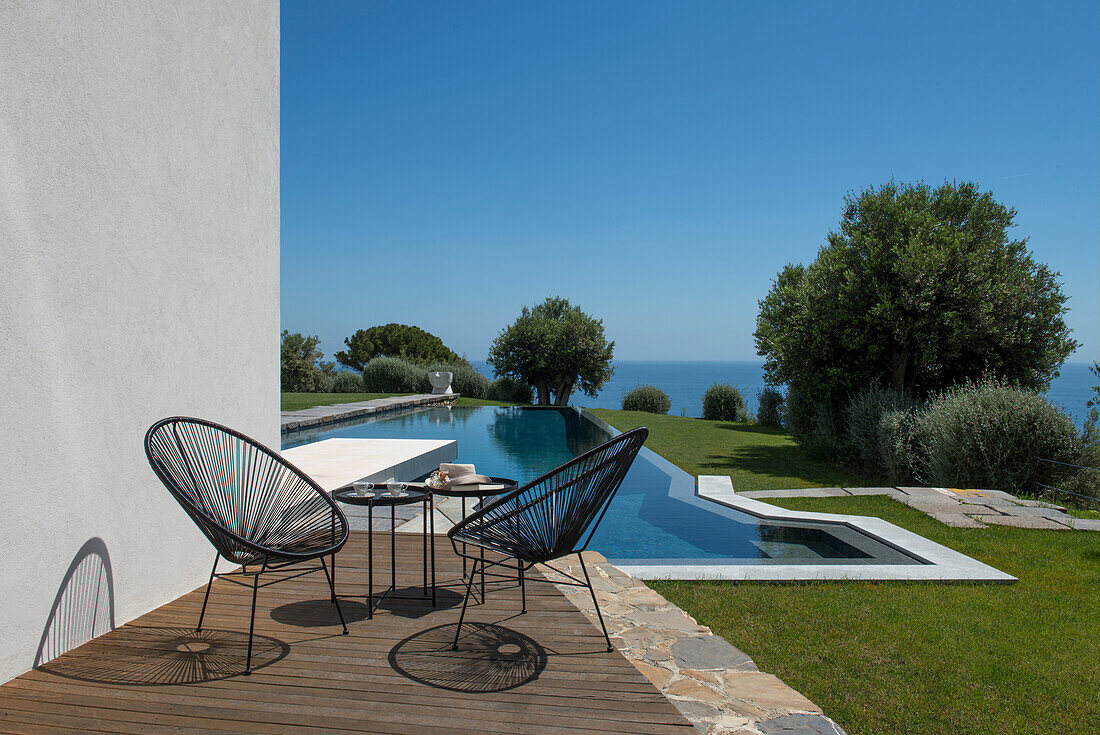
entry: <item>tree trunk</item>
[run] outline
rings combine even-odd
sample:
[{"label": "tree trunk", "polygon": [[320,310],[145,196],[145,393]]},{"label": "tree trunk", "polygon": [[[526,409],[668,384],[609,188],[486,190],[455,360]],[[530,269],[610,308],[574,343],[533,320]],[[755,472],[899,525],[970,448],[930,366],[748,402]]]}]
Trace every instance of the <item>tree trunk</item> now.
[{"label": "tree trunk", "polygon": [[550,396],[549,389],[545,381],[535,381],[534,386],[536,390],[537,398],[537,405],[550,405]]},{"label": "tree trunk", "polygon": [[889,387],[898,391],[904,391],[908,388],[907,381],[908,377],[909,349],[908,345],[902,345],[893,347],[890,357],[890,364]]},{"label": "tree trunk", "polygon": [[564,383],[555,389],[555,406],[567,406],[573,387],[572,383]]}]

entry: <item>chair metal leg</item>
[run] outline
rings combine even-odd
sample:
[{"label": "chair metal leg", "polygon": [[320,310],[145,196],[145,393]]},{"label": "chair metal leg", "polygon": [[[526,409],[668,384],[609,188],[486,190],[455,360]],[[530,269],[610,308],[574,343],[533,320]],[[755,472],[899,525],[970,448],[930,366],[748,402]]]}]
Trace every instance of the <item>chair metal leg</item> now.
[{"label": "chair metal leg", "polygon": [[454,640],[452,644],[452,650],[457,650],[460,633],[467,607],[473,584],[477,571],[478,561],[474,560],[470,575],[467,580],[467,586],[459,621],[457,626]]},{"label": "chair metal leg", "polygon": [[[331,601],[335,604],[343,629],[343,635],[348,635],[348,629],[337,597],[335,591],[335,566],[330,575],[324,561],[324,557],[321,557],[321,564],[330,587],[331,595]],[[335,555],[333,555],[333,560],[335,559]]]},{"label": "chair metal leg", "polygon": [[214,562],[209,580],[206,589],[198,623],[195,630],[197,632],[201,631],[204,617],[210,593],[211,586],[215,575],[217,563],[220,555],[216,553]]},{"label": "chair metal leg", "polygon": [[598,602],[597,602],[595,593],[581,553],[578,553],[578,558],[580,562],[587,586],[588,586],[601,628],[607,644],[607,650],[610,652],[615,650],[610,641]]},{"label": "chair metal leg", "polygon": [[248,645],[246,661],[246,668],[244,672],[246,676],[251,674],[251,657],[253,645],[253,641],[255,612],[258,588],[259,573],[255,573],[254,580],[251,609],[249,633]]},{"label": "chair metal leg", "polygon": [[521,614],[526,614],[527,611],[526,606],[525,579],[525,572],[522,561],[518,560],[518,573],[521,592]]}]

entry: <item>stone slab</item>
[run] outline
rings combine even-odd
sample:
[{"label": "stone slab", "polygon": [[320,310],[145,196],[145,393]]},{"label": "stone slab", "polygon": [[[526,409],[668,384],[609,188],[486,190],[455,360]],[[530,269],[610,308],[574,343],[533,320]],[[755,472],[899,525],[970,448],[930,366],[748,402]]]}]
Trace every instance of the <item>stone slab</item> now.
[{"label": "stone slab", "polygon": [[730,644],[723,638],[716,636],[682,637],[674,643],[671,649],[675,663],[682,669],[690,669],[698,671],[731,668],[739,668],[752,663],[751,658]]},{"label": "stone slab", "polygon": [[1027,516],[1044,517],[1059,520],[1067,515],[1061,511],[1045,507],[1033,506],[1018,506],[1008,509],[1003,507],[999,508],[1008,515],[1013,516]]},{"label": "stone slab", "polygon": [[867,487],[853,488],[845,487],[844,490],[849,494],[855,496],[896,496],[900,494],[898,490],[894,488],[878,487]]},{"label": "stone slab", "polygon": [[928,515],[946,525],[951,527],[962,528],[976,528],[974,529],[986,528],[986,526],[969,516],[959,513],[952,513],[936,511],[928,513]]},{"label": "stone slab", "polygon": [[1068,516],[1067,524],[1068,522],[1071,528],[1078,530],[1100,531],[1100,519],[1084,519]]},{"label": "stone slab", "polygon": [[1031,529],[1052,530],[1065,530],[1069,527],[1044,517],[1028,516],[984,515],[976,517],[978,521],[987,524]]},{"label": "stone slab", "polygon": [[845,735],[844,731],[830,719],[822,715],[810,714],[790,714],[757,722],[755,726],[762,735]]},{"label": "stone slab", "polygon": [[288,449],[281,453],[285,458],[312,478],[324,489],[330,491],[358,480],[382,482],[392,479],[407,481],[418,478],[437,468],[440,463],[451,462],[457,457],[457,442],[452,440],[406,439],[367,439],[333,438]]}]

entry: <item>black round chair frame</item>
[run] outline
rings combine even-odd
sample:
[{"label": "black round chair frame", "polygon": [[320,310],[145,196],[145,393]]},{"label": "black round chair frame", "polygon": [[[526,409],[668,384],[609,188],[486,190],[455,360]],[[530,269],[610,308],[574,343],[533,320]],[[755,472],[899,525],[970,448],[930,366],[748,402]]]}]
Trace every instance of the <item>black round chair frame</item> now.
[{"label": "black round chair frame", "polygon": [[[479,570],[484,574],[486,567],[502,567],[490,576],[515,579],[517,572],[521,595],[521,612],[526,614],[526,572],[539,564],[545,564],[569,581],[529,577],[533,581],[588,588],[609,652],[613,650],[583,555],[605,513],[648,435],[644,426],[619,435],[482,507],[447,532],[456,554],[473,562],[473,567],[467,580],[462,609],[451,650],[457,649],[474,579]],[[576,553],[584,580],[552,566],[548,562]],[[481,553],[486,550],[497,553],[502,559],[486,559]],[[466,551],[467,546],[474,547],[477,553]]]},{"label": "black round chair frame", "polygon": [[[318,484],[276,452],[240,432],[208,420],[178,416],[157,421],[146,433],[144,444],[150,467],[175,499],[217,550],[195,631],[201,630],[215,577],[252,589],[248,647],[244,675],[250,675],[258,589],[323,570],[345,636],[349,632],[335,591],[335,555],[349,539],[349,523],[340,508]],[[234,571],[217,573],[219,558],[241,568]],[[256,492],[264,502],[245,506]],[[261,575],[276,574],[274,579],[260,584]],[[332,556],[331,574],[324,557]],[[299,566],[315,560],[321,562],[315,566]],[[251,536],[242,532],[246,527],[252,531]]]}]

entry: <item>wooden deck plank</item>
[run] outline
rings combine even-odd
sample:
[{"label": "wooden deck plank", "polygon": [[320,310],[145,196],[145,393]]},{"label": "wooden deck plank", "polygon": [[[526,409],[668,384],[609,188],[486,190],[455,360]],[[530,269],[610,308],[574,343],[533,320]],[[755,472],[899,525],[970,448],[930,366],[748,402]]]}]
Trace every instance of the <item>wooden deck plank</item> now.
[{"label": "wooden deck plank", "polygon": [[[0,732],[242,732],[420,733],[430,729],[459,733],[688,733],[692,726],[621,654],[605,651],[602,635],[554,586],[533,581],[527,585],[528,614],[519,615],[519,590],[513,580],[490,580],[487,600],[470,606],[460,652],[452,654],[447,643],[459,616],[461,565],[443,536],[436,541],[441,607],[432,610],[429,600],[387,601],[366,620],[366,533],[355,533],[338,559],[337,585],[351,634],[342,636],[323,574],[316,573],[260,590],[256,621],[257,644],[253,676],[242,676],[252,590],[219,580],[212,591],[203,634],[192,631],[202,605],[203,589],[195,590],[0,687]],[[420,537],[412,535],[397,536],[398,584],[418,584],[422,579]],[[376,533],[376,592],[388,585],[389,536]]]}]

